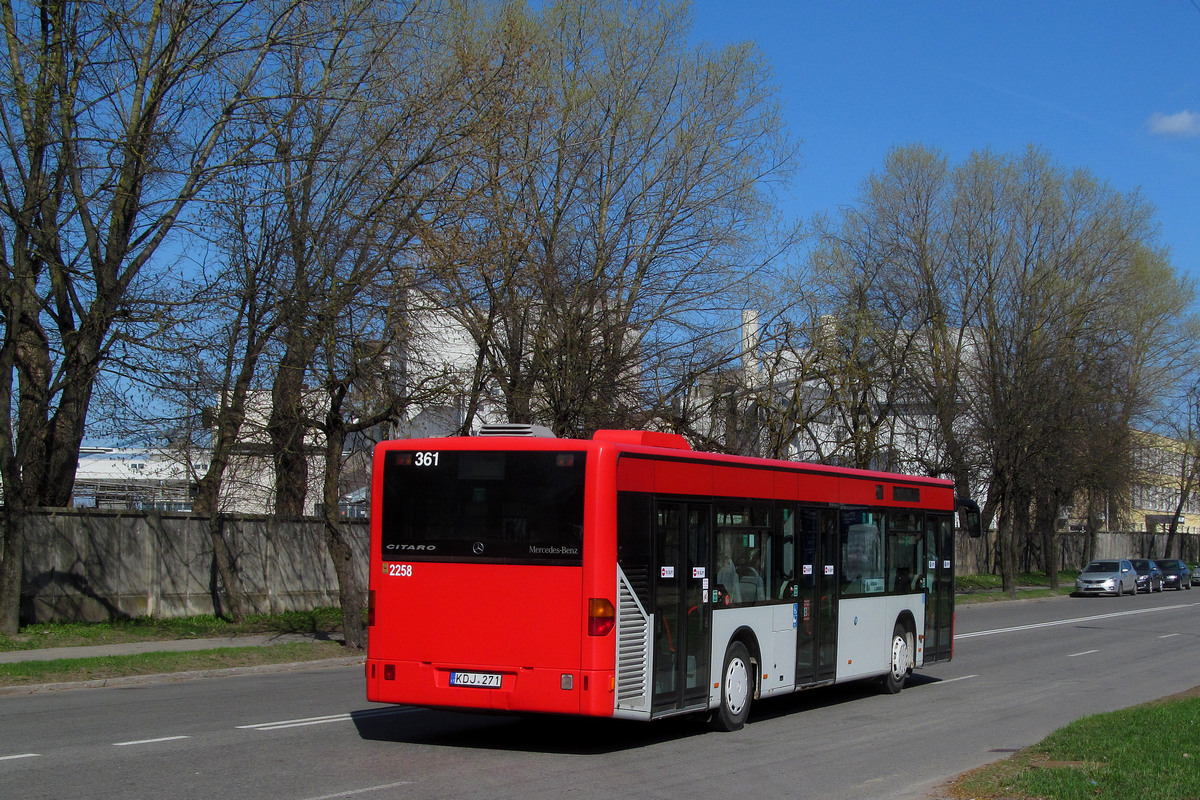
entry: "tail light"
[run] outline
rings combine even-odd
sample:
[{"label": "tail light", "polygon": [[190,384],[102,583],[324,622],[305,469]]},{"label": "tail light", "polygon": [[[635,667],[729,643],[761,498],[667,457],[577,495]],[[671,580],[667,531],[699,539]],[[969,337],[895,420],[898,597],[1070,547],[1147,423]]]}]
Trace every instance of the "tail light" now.
[{"label": "tail light", "polygon": [[588,635],[593,636],[605,636],[615,628],[615,609],[612,603],[604,598],[590,598],[588,604]]},{"label": "tail light", "polygon": [[368,627],[375,625],[376,601],[376,593],[373,589],[368,592],[368,600],[367,623]]}]

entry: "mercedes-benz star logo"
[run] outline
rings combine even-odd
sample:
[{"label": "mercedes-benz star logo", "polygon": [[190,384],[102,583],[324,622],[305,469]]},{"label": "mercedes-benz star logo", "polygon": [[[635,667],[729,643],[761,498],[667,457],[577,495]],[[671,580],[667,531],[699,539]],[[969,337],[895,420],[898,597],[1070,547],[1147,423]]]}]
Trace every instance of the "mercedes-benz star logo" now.
[{"label": "mercedes-benz star logo", "polygon": [[484,543],[480,542],[475,542],[473,546],[473,554],[479,555],[483,553],[485,548]]}]

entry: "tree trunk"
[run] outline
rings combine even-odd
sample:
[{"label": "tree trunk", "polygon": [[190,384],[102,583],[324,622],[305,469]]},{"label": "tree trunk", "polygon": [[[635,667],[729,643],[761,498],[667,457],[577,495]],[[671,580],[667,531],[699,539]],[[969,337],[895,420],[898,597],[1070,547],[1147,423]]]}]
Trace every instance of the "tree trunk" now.
[{"label": "tree trunk", "polygon": [[1058,589],[1058,574],[1060,557],[1058,543],[1058,534],[1055,527],[1057,523],[1059,503],[1057,491],[1039,496],[1036,504],[1035,527],[1041,543],[1041,567],[1048,578],[1052,589]]},{"label": "tree trunk", "polygon": [[287,351],[281,362],[272,394],[272,407],[268,423],[268,431],[272,444],[275,469],[275,515],[285,519],[293,519],[303,516],[309,476],[305,437],[307,430],[304,420],[303,404],[304,400],[303,378],[311,349],[296,339],[304,334],[289,332]]},{"label": "tree trunk", "polygon": [[1003,591],[1011,597],[1016,596],[1016,577],[1018,573],[1018,562],[1017,501],[1014,483],[1008,473],[1002,473],[996,477],[1001,483],[1001,493],[999,502],[1000,514],[997,543]]},{"label": "tree trunk", "polygon": [[341,456],[346,436],[344,424],[340,418],[340,404],[335,400],[327,419],[326,429],[325,474],[323,489],[323,523],[327,549],[337,576],[344,637],[347,649],[361,651],[366,649],[366,630],[364,624],[365,595],[359,582],[354,562],[354,551],[340,524],[339,502],[340,496]]},{"label": "tree trunk", "polygon": [[365,651],[367,639],[363,616],[365,605],[364,594],[355,570],[353,549],[346,538],[337,518],[337,509],[335,505],[333,512],[326,511],[324,524],[326,543],[337,575],[344,637],[347,650]]},{"label": "tree trunk", "polygon": [[[235,623],[240,623],[245,619],[244,593],[232,550],[226,537],[223,517],[215,511],[209,515],[208,526],[213,548],[213,556],[217,571],[218,584],[214,589],[213,606],[217,615]],[[222,594],[225,602],[221,604]]]},{"label": "tree trunk", "polygon": [[6,496],[3,514],[3,559],[0,563],[0,634],[15,635],[19,630],[20,598],[22,586],[24,553],[26,540],[25,528],[28,520],[24,505],[19,498],[10,493]]}]

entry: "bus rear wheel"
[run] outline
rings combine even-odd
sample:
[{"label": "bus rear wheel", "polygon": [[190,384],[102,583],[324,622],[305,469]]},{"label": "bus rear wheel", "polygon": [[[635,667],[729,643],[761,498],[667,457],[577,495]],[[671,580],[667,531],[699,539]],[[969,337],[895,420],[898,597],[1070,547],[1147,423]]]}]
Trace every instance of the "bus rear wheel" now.
[{"label": "bus rear wheel", "polygon": [[897,623],[894,629],[891,644],[889,672],[883,677],[882,686],[886,693],[893,694],[900,692],[903,688],[910,672],[911,654],[908,633],[903,624]]},{"label": "bus rear wheel", "polygon": [[714,727],[720,730],[730,732],[741,729],[748,717],[753,694],[751,664],[748,651],[744,644],[736,641],[731,643],[727,649],[722,667],[721,700],[713,720]]}]

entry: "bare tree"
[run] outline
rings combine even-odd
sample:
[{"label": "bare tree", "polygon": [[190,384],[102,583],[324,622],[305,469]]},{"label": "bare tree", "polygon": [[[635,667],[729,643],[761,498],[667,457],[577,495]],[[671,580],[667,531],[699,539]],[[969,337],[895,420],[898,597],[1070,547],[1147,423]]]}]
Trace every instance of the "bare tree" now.
[{"label": "bare tree", "polygon": [[402,358],[399,348],[407,332],[407,299],[423,274],[415,244],[423,233],[437,228],[462,167],[463,152],[477,127],[491,123],[487,95],[504,85],[505,63],[481,57],[446,34],[443,10],[421,0],[402,3],[361,0],[355,3],[308,3],[294,18],[299,30],[323,30],[284,52],[273,73],[280,102],[265,108],[261,121],[267,199],[282,222],[283,254],[276,350],[267,433],[274,462],[274,513],[280,517],[298,516],[304,512],[312,463],[320,462],[326,541],[338,576],[347,646],[366,646],[362,620],[365,598],[338,512],[344,449],[348,437],[401,416],[409,387],[387,383],[394,376],[377,363]]},{"label": "bare tree", "polygon": [[217,253],[215,276],[202,269],[198,280],[184,284],[191,314],[160,350],[159,361],[177,365],[171,380],[157,387],[164,397],[171,398],[184,413],[176,438],[190,471],[198,469],[193,512],[207,515],[219,583],[213,607],[225,610],[232,620],[241,621],[245,612],[240,579],[224,521],[229,472],[238,453],[263,436],[261,430],[246,431],[256,392],[263,383],[263,362],[278,325],[278,276],[282,255],[281,224],[259,200],[256,185],[245,167],[231,170],[210,188],[210,197],[219,197],[202,227],[214,240],[211,245]]},{"label": "bare tree", "polygon": [[649,412],[668,418],[671,410],[656,387],[675,383],[664,374],[700,351],[697,339],[736,335],[736,326],[713,324],[718,315],[740,307],[751,274],[778,253],[757,240],[769,213],[769,185],[785,176],[793,160],[760,55],[747,45],[713,52],[688,46],[688,5],[563,0],[534,13],[507,5],[491,32],[495,52],[513,53],[523,71],[515,75],[507,106],[528,111],[507,124],[485,130],[469,169],[472,202],[464,204],[460,224],[427,241],[442,275],[439,287],[450,313],[471,332],[479,352],[477,395],[498,389],[503,410],[514,421],[544,421],[560,434],[585,435],[595,428],[642,423]]},{"label": "bare tree", "polygon": [[[360,650],[366,648],[365,593],[356,573],[356,551],[341,524],[340,504],[343,494],[343,476],[350,438],[398,419],[408,403],[422,399],[420,392],[403,383],[393,366],[405,344],[404,298],[408,290],[407,275],[380,269],[340,303],[332,303],[317,330],[320,340],[311,373],[318,384],[324,412],[312,423],[323,442],[323,475],[321,513],[327,548],[337,574],[346,647]],[[369,237],[357,257],[372,261],[377,257],[376,242]]]},{"label": "bare tree", "polygon": [[1183,537],[1179,535],[1178,526],[1195,493],[1200,489],[1200,429],[1200,397],[1195,387],[1186,393],[1182,423],[1175,436],[1184,443],[1178,456],[1178,498],[1168,529],[1168,538],[1164,551],[1165,555],[1170,556],[1175,543],[1178,557],[1183,558]]},{"label": "bare tree", "polygon": [[[1035,504],[1043,510],[1043,524],[1055,517],[1065,497],[1085,482],[1086,464],[1118,463],[1128,459],[1128,424],[1146,411],[1157,383],[1149,368],[1166,341],[1167,328],[1144,318],[1136,322],[1128,310],[1151,285],[1138,265],[1153,241],[1152,211],[1137,195],[1120,195],[1082,171],[1068,173],[1052,164],[1044,154],[1032,150],[1006,160],[996,172],[996,208],[1005,236],[1002,256],[990,261],[979,289],[985,296],[980,323],[985,357],[980,360],[981,432],[991,447],[993,499],[1001,511],[1001,572],[1006,590],[1013,591],[1022,538],[1033,532],[1024,526]],[[1171,270],[1158,271],[1152,289],[1174,299],[1154,313],[1160,314],[1187,300]],[[1056,565],[1051,541],[1043,547],[1052,574]],[[1104,452],[1081,445],[1104,442],[1111,448]],[[1089,433],[1105,430],[1116,434],[1099,439]]]},{"label": "bare tree", "polygon": [[36,505],[64,505],[70,498],[85,422],[97,379],[115,335],[139,299],[130,293],[188,206],[221,166],[215,156],[231,121],[247,107],[264,57],[278,45],[280,27],[293,11],[293,5],[243,2],[149,2],[91,3],[60,0],[15,4],[1,2],[7,73],[3,82],[3,158],[0,186],[0,255],[6,266],[0,285],[0,309],[5,325],[0,354],[0,402],[17,413],[0,421],[0,468],[5,490],[5,542],[0,574],[0,631],[17,630],[25,511]]},{"label": "bare tree", "polygon": [[[1034,558],[1054,576],[1057,563],[1057,528],[1061,512],[1077,491],[1128,478],[1129,429],[1173,376],[1187,335],[1177,323],[1191,296],[1153,246],[1152,210],[1136,195],[1120,195],[1082,171],[1066,172],[1034,148],[1014,157],[980,152],[954,168],[937,152],[918,146],[894,149],[880,172],[866,179],[858,205],[823,227],[813,262],[824,283],[839,288],[841,301],[824,307],[836,322],[849,363],[862,366],[833,372],[825,397],[840,397],[842,422],[859,417],[864,432],[889,429],[906,441],[902,450],[919,453],[924,472],[953,476],[960,494],[987,485],[986,517],[999,511],[1001,572],[1010,589],[1022,557],[1027,568]],[[850,453],[862,453],[861,440],[851,436],[839,444]]]}]

